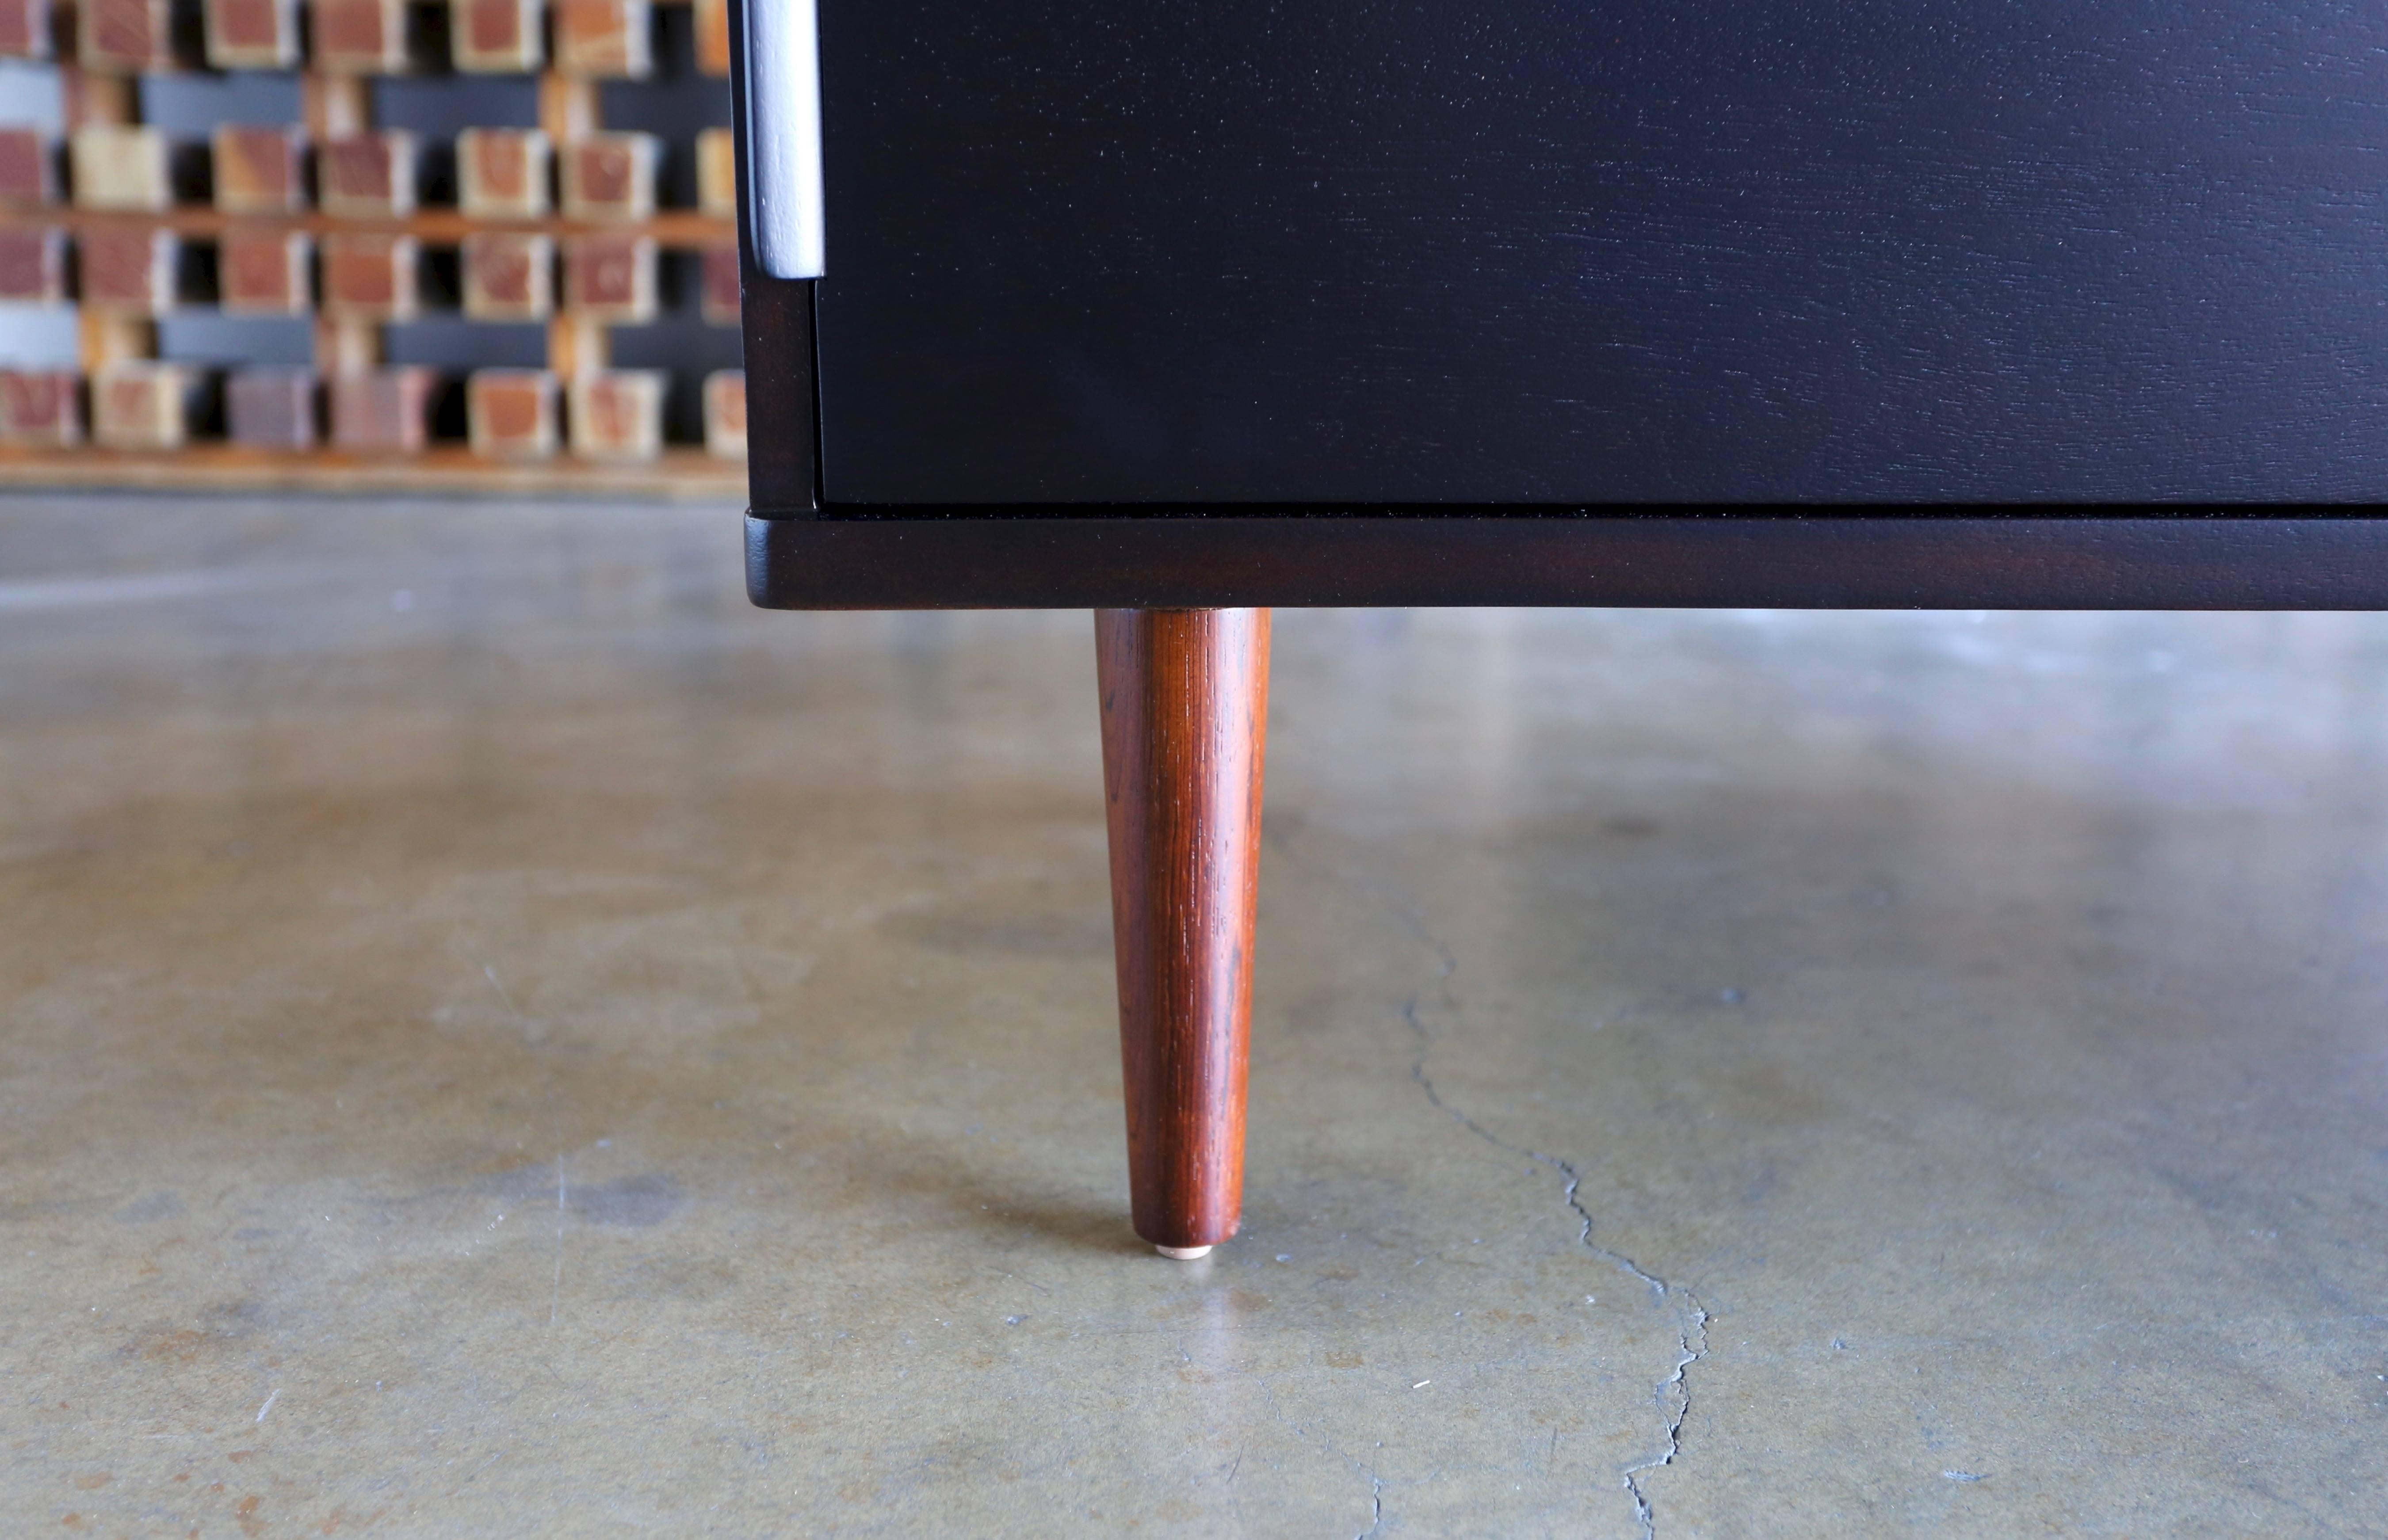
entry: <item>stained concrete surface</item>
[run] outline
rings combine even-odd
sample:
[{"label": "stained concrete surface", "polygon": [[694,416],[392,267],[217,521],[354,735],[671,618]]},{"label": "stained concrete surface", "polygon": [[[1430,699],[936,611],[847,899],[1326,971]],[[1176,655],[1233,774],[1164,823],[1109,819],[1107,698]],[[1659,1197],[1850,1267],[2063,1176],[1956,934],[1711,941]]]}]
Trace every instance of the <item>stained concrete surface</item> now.
[{"label": "stained concrete surface", "polygon": [[2376,617],[1540,612],[1284,613],[1277,633],[1246,1232],[1200,1265],[1160,1260],[1126,1229],[1089,623],[1084,614],[770,616],[743,604],[733,511],[19,498],[0,507],[0,1534],[1605,1535],[2388,1534],[2388,622]]}]

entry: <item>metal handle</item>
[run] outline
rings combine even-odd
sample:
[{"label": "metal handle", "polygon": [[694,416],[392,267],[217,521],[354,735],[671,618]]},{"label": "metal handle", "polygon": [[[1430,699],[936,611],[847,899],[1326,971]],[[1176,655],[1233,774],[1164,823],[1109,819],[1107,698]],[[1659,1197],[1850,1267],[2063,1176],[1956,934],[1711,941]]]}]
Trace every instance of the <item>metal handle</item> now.
[{"label": "metal handle", "polygon": [[815,0],[749,0],[745,6],[750,221],[757,265],[768,277],[812,280],[824,274],[825,247],[819,52]]}]

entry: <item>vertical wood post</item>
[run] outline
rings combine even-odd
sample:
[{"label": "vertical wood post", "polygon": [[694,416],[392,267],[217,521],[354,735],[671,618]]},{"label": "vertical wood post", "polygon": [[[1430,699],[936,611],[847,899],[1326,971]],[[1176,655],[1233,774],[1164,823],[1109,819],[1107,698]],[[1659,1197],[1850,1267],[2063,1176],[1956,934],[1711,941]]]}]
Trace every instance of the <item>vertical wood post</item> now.
[{"label": "vertical wood post", "polygon": [[1268,610],[1100,611],[1095,616],[1133,1213],[1136,1232],[1173,1257],[1197,1257],[1235,1234],[1240,1219],[1251,985],[1260,842],[1271,618]]}]

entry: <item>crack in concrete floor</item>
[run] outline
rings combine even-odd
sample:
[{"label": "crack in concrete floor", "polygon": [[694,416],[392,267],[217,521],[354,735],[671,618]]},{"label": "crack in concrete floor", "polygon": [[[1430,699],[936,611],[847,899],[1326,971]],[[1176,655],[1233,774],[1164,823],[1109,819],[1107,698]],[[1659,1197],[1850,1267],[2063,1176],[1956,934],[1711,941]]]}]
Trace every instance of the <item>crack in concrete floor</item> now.
[{"label": "crack in concrete floor", "polygon": [[[1431,1106],[1491,1146],[1544,1167],[1562,1180],[1562,1204],[1579,1219],[1578,1243],[1590,1255],[1648,1288],[1655,1301],[1670,1307],[1675,1317],[1679,1357],[1651,1394],[1660,1420],[1663,1446],[1620,1471],[1620,1488],[1632,1504],[1643,1540],[1656,1540],[1656,1515],[1642,1479],[1647,1472],[1673,1466],[1681,1452],[1681,1432],[1693,1405],[1686,1371],[1707,1356],[1710,1314],[1696,1292],[1650,1272],[1632,1258],[1595,1241],[1596,1218],[1580,1198],[1583,1177],[1572,1161],[1503,1139],[1443,1097],[1426,1067],[1436,1040],[1420,1015],[1424,991],[1413,991],[1404,1002],[1401,1015],[1418,1042],[1410,1075]],[[1450,983],[1459,967],[1456,953],[1412,907],[1327,869],[1294,850],[1290,839],[1272,830],[1267,840],[1280,854],[1392,917],[1437,960],[1434,986],[1445,1009],[1456,1016],[1462,1009]],[[1378,1518],[1362,1540],[1382,1526],[1382,1483],[1373,1479]]]}]

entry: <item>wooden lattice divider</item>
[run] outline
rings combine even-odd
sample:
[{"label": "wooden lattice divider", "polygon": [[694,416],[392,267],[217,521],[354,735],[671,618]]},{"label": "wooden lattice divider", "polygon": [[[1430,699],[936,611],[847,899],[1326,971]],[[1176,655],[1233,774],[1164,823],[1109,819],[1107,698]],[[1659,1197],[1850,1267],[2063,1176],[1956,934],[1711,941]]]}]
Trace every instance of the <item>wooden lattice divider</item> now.
[{"label": "wooden lattice divider", "polygon": [[[587,462],[568,455],[531,461],[495,461],[447,442],[411,453],[370,456],[339,452],[320,442],[307,449],[267,451],[210,439],[165,452],[0,442],[0,463],[11,482],[103,486],[544,491],[601,489],[666,496],[728,497],[743,492],[743,466],[698,448],[671,445],[648,462]],[[344,233],[407,236],[435,246],[457,246],[476,231],[544,234],[561,246],[576,235],[598,234],[647,238],[662,250],[703,253],[734,241],[734,221],[718,212],[663,208],[643,220],[594,224],[551,214],[536,218],[473,218],[453,208],[421,208],[392,218],[340,217],[317,206],[288,213],[226,213],[211,206],[181,204],[158,211],[91,209],[62,199],[37,207],[0,205],[0,229],[60,229],[78,243],[96,232],[170,232],[179,237],[215,240],[230,228],[303,233],[317,239]],[[53,10],[53,28],[67,135],[85,125],[133,125],[139,118],[136,77],[86,68],[78,50],[76,6],[69,2]],[[297,65],[304,127],[312,145],[371,127],[371,76],[327,68],[312,51]],[[85,303],[78,309],[78,355],[86,384],[115,364],[158,359],[159,332],[154,319],[102,311]],[[540,123],[558,150],[602,127],[600,81],[564,73],[551,49],[537,78]],[[380,321],[332,315],[319,303],[313,311],[314,363],[322,377],[382,364],[386,343]],[[609,365],[609,325],[559,304],[547,327],[547,365],[561,385]],[[662,0],[697,7],[698,59],[709,74],[726,72],[721,0]],[[708,400],[719,381],[705,380]]]}]

